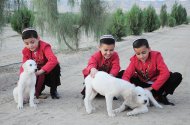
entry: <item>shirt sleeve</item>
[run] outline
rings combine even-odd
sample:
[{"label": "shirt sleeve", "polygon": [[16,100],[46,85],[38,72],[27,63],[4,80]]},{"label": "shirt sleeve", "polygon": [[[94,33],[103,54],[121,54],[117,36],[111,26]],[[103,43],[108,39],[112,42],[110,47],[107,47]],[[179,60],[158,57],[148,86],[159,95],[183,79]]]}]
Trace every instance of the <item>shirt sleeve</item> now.
[{"label": "shirt sleeve", "polygon": [[131,77],[135,74],[135,63],[134,59],[131,59],[130,63],[124,72],[123,77],[122,75],[122,79],[123,79],[130,82]]},{"label": "shirt sleeve", "polygon": [[113,58],[112,65],[112,69],[111,67],[110,74],[111,74],[116,77],[118,74],[120,70],[120,60],[118,54],[116,53]]},{"label": "shirt sleeve", "polygon": [[52,70],[58,63],[57,57],[55,56],[52,50],[50,45],[46,45],[48,46],[45,46],[44,51],[43,49],[44,54],[48,61],[47,62],[41,69],[42,69],[47,73],[49,73],[51,70],[52,72]]},{"label": "shirt sleeve", "polygon": [[97,68],[97,63],[98,65],[97,59],[93,56],[92,55],[90,59],[89,59],[87,67],[83,70],[83,74],[85,78],[88,74],[89,74],[91,69],[93,68]]},{"label": "shirt sleeve", "polygon": [[159,90],[159,89],[168,79],[170,75],[168,68],[165,63],[160,53],[157,55],[156,61],[157,65],[158,72],[159,70],[159,75],[154,83],[152,84],[152,88],[155,90]]}]

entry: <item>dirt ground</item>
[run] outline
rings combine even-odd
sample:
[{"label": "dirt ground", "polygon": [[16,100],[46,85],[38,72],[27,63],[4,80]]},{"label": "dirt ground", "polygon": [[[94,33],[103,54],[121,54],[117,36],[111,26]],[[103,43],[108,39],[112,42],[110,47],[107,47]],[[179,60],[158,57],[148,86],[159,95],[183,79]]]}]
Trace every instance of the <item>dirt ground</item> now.
[{"label": "dirt ground", "polygon": [[[190,81],[190,48],[190,25],[184,25],[173,28],[163,28],[151,33],[146,33],[140,36],[128,36],[121,42],[117,42],[116,46],[116,50],[119,54],[121,63],[121,68],[125,69],[129,63],[129,58],[133,55],[132,42],[139,37],[147,38],[153,51],[157,50],[161,52],[164,58],[166,63],[171,71],[174,72],[179,71],[183,76],[183,80],[180,86],[175,91],[174,95],[169,95],[168,97],[170,101],[175,103],[175,106],[167,106],[163,105],[163,109],[158,109],[154,107],[150,107],[148,113],[129,117],[126,115],[127,111],[117,114],[117,116],[113,118],[108,117],[106,110],[105,99],[95,99],[93,102],[97,110],[93,114],[87,115],[80,92],[83,87],[82,84],[83,81],[82,70],[85,67],[90,56],[98,48],[94,47],[81,51],[68,54],[58,53],[57,56],[61,66],[62,74],[61,79],[62,85],[58,87],[58,91],[61,97],[59,100],[54,100],[49,96],[47,99],[41,100],[36,109],[30,108],[27,103],[22,110],[18,110],[12,96],[12,91],[15,86],[15,83],[18,79],[18,74],[21,58],[21,50],[23,46],[19,35],[12,31],[9,27],[5,29],[5,32],[0,36],[1,41],[0,58],[0,124],[3,125],[71,125],[96,125],[100,124],[107,125],[122,125],[126,124],[131,125],[131,124],[136,125],[190,125],[190,85],[188,81]],[[116,108],[120,106],[123,100],[119,99],[120,100],[114,100],[113,107]],[[43,94],[49,94],[49,89],[47,86]]]}]

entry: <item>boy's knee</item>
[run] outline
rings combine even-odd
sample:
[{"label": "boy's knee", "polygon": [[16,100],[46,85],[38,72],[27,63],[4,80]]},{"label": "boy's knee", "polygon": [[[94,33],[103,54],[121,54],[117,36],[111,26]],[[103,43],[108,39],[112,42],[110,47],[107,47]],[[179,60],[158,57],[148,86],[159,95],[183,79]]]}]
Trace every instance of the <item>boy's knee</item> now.
[{"label": "boy's knee", "polygon": [[178,72],[174,72],[172,75],[174,79],[180,83],[181,82],[183,78],[182,79],[182,74]]}]

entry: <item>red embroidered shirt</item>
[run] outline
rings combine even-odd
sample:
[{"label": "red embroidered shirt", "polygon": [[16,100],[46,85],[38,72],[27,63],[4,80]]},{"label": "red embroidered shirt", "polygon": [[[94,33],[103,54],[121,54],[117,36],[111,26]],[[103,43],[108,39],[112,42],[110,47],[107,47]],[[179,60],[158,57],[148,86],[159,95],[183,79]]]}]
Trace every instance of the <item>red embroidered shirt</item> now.
[{"label": "red embroidered shirt", "polygon": [[114,52],[112,56],[109,59],[105,59],[102,55],[100,51],[96,52],[91,56],[91,57],[88,62],[88,64],[86,68],[84,69],[83,70],[83,74],[85,78],[90,72],[91,68],[95,68],[100,71],[104,71],[108,73],[114,75],[112,76],[117,76],[117,75],[120,70],[120,62],[119,57],[117,53],[118,52]]},{"label": "red embroidered shirt", "polygon": [[[31,51],[27,48],[26,47],[22,50],[23,58],[22,63],[23,63],[29,59],[32,59],[36,61],[38,67],[39,67],[45,71],[47,73],[49,73],[58,63],[57,58],[54,54],[51,48],[50,44],[47,43],[41,40],[39,42],[39,46],[37,50],[35,52]],[[23,68],[21,67],[20,69],[20,73],[23,72]]]},{"label": "red embroidered shirt", "polygon": [[131,61],[129,65],[125,71],[123,75],[122,79],[129,81],[130,81],[130,78],[134,76],[135,78],[135,76],[139,78],[140,78],[141,81],[146,82],[146,83],[150,81],[154,83],[150,86],[155,90],[159,90],[159,89],[168,79],[170,75],[169,71],[162,57],[160,52],[155,51],[151,51],[149,54],[149,56],[145,63],[142,62],[138,60],[138,59],[135,54],[130,60]]}]

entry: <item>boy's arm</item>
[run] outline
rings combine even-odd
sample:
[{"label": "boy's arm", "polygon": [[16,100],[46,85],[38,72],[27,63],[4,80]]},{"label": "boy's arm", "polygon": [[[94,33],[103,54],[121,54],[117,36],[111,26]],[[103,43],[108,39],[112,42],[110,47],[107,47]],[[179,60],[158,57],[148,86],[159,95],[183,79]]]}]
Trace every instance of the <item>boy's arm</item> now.
[{"label": "boy's arm", "polygon": [[93,56],[92,55],[90,59],[89,59],[87,67],[83,70],[83,74],[85,78],[90,72],[92,68],[98,69],[97,68],[97,63],[98,63],[95,57]]},{"label": "boy's arm", "polygon": [[55,56],[52,50],[50,45],[47,45],[44,49],[43,51],[45,56],[46,57],[48,61],[47,62],[41,69],[47,73],[49,73],[51,70],[52,72],[52,70],[58,63],[57,57]]},{"label": "boy's arm", "polygon": [[120,60],[118,54],[116,53],[113,58],[114,58],[112,62],[112,68],[109,74],[110,74],[116,77],[120,70]]},{"label": "boy's arm", "polygon": [[123,79],[130,82],[131,77],[135,74],[135,64],[133,59],[131,59],[131,61],[127,68],[126,69],[122,77],[122,79]]},{"label": "boy's arm", "polygon": [[159,90],[159,89],[168,79],[170,75],[170,73],[167,66],[166,65],[160,53],[159,53],[156,58],[156,62],[158,71],[159,71],[159,75],[156,80],[152,85],[151,87],[155,90]]}]

